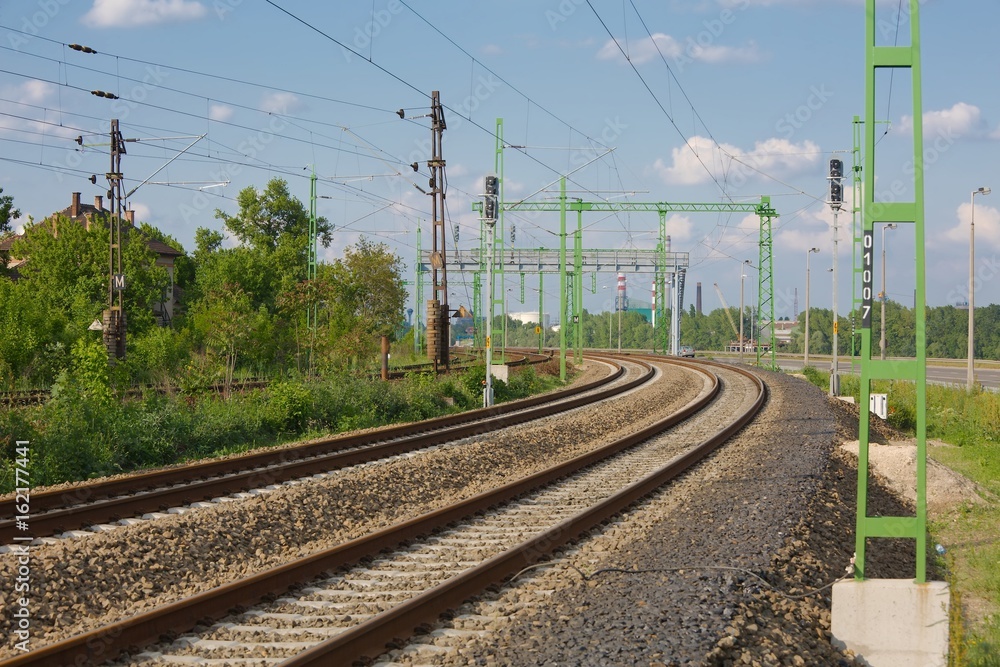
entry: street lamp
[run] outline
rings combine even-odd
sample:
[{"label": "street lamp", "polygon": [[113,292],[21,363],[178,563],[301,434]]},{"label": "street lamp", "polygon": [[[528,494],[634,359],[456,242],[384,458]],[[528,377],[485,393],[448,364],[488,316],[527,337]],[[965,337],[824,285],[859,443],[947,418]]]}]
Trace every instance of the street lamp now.
[{"label": "street lamp", "polygon": [[622,311],[625,307],[627,298],[626,293],[626,275],[620,272],[618,275],[616,290],[616,308],[618,312],[618,353],[621,354],[622,348]]},{"label": "street lamp", "polygon": [[814,247],[807,250],[806,269],[805,318],[804,347],[804,358],[803,367],[808,367],[809,347],[810,297],[810,254],[820,252],[819,248]]},{"label": "street lamp", "polygon": [[617,306],[618,310],[618,354],[621,354],[622,348],[622,304],[618,302]]},{"label": "street lamp", "polygon": [[[610,310],[608,314],[609,325],[608,348],[610,351],[612,347],[612,330],[613,320],[612,315]],[[608,289],[607,285],[603,286],[602,285],[602,289]]]},{"label": "street lamp", "polygon": [[968,321],[968,355],[967,378],[967,390],[972,391],[974,384],[974,281],[975,277],[974,260],[974,226],[975,198],[976,194],[987,195],[991,194],[991,189],[987,187],[981,187],[971,193],[972,209],[970,223],[970,245],[969,278]]},{"label": "street lamp", "polygon": [[886,334],[886,303],[887,297],[886,274],[886,247],[885,234],[886,230],[894,230],[898,228],[898,224],[894,223],[888,223],[882,227],[882,282],[881,305],[881,320],[880,343],[881,359],[885,360],[887,355]]},{"label": "street lamp", "polygon": [[513,288],[506,288],[504,296],[504,312],[503,333],[504,355],[504,363],[506,363],[505,356],[508,344],[508,320],[510,319],[509,312],[509,295]]},{"label": "street lamp", "polygon": [[843,161],[836,158],[831,159],[828,179],[830,183],[829,190],[830,195],[828,203],[831,207],[833,214],[833,231],[832,268],[833,277],[832,294],[833,344],[830,383],[830,396],[839,396],[840,392],[839,363],[839,342],[838,338],[839,330],[837,264],[838,266],[838,215],[843,205]]},{"label": "street lamp", "polygon": [[739,352],[739,363],[742,364],[744,360],[743,355],[745,346],[744,331],[745,308],[744,303],[744,281],[746,277],[745,270],[746,265],[753,266],[748,258],[743,263],[741,267],[740,309]]}]

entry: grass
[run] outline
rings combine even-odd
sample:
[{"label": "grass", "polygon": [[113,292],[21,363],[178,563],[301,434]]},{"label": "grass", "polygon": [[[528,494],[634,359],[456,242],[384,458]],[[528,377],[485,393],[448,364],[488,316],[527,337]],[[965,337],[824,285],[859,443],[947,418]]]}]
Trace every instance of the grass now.
[{"label": "grass", "polygon": [[[452,412],[480,407],[484,367],[480,366],[443,378],[417,373],[392,383],[346,376],[271,382],[267,387],[224,399],[211,392],[165,395],[150,392],[140,400],[119,401],[103,377],[89,380],[68,376],[55,385],[51,399],[43,405],[0,410],[0,494],[12,492],[16,484],[17,441],[31,442],[30,471],[32,486],[50,485],[235,453],[301,439],[402,422],[423,420]],[[493,384],[497,403],[541,393],[560,385],[549,364],[518,369],[507,381]]]},{"label": "grass", "polygon": [[[970,393],[963,388],[927,385],[927,436],[954,446],[929,447],[929,455],[935,460],[974,481],[988,491],[982,504],[966,503],[930,520],[930,540],[946,547],[945,561],[952,592],[953,617],[951,622],[949,667],[1000,667],[1000,499],[1000,394],[980,391]],[[916,423],[916,392],[914,384],[906,382],[875,382],[872,391],[887,394],[890,410],[888,420],[896,429],[913,435]],[[824,389],[828,388],[829,374],[808,367],[804,373],[811,382]],[[842,394],[860,398],[860,384],[856,377],[842,377]]]}]

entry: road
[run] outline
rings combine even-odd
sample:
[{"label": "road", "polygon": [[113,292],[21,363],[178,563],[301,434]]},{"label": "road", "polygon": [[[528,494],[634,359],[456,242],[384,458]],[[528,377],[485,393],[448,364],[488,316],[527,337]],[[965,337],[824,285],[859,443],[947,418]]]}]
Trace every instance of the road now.
[{"label": "road", "polygon": [[[943,361],[939,364],[932,360],[928,362],[927,373],[928,382],[933,384],[946,385],[966,385],[967,371],[966,366],[959,366],[953,361]],[[977,366],[975,372],[976,381],[988,389],[995,391],[1000,390],[1000,368],[992,367],[985,368]],[[779,366],[785,371],[799,371],[803,368],[802,358],[779,358],[777,360]],[[822,371],[830,371],[830,356],[814,358],[810,357],[810,365]],[[850,358],[841,358],[839,366],[842,374],[849,374],[856,371],[852,371]]]}]

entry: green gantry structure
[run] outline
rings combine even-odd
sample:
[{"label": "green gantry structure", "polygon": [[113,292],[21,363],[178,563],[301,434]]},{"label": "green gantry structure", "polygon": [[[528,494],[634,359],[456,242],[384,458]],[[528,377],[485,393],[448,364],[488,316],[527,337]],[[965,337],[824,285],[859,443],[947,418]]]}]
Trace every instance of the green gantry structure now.
[{"label": "green gantry structure", "polygon": [[[855,578],[862,581],[866,576],[866,552],[871,538],[909,538],[916,540],[916,582],[926,582],[927,521],[926,492],[926,314],[924,176],[919,7],[921,0],[909,0],[910,45],[900,46],[878,46],[877,38],[876,0],[866,0],[866,93],[864,135],[862,229],[860,254],[862,259],[861,376],[859,435],[858,488],[856,530]],[[870,399],[873,380],[905,380],[914,382],[916,390],[916,429],[917,443],[916,514],[908,517],[869,516],[867,505],[870,429]],[[882,360],[872,357],[873,340],[872,325],[875,226],[891,223],[912,225],[915,239],[915,323],[916,359]],[[913,202],[879,201],[875,181],[877,72],[891,68],[909,74],[912,81],[913,169],[904,169],[904,176],[912,179]]]}]

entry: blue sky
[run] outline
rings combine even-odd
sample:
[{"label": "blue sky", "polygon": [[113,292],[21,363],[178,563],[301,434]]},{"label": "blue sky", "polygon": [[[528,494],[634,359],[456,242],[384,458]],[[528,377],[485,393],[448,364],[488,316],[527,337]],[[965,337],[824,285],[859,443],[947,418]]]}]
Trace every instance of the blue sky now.
[{"label": "blue sky", "polygon": [[[100,146],[110,118],[120,118],[125,138],[135,138],[122,162],[131,190],[203,133],[205,137],[139,188],[129,201],[141,220],[148,221],[192,248],[196,227],[222,228],[214,209],[234,212],[238,190],[280,176],[307,203],[312,165],[320,177],[318,211],[336,225],[334,246],[322,252],[330,260],[363,235],[387,242],[412,268],[418,223],[429,246],[430,199],[415,188],[426,185],[425,167],[416,175],[406,164],[428,159],[429,126],[425,114],[430,90],[439,90],[445,106],[449,221],[459,227],[459,248],[478,247],[479,224],[469,205],[493,167],[495,118],[502,117],[507,144],[505,167],[507,199],[552,197],[558,175],[575,169],[569,189],[587,200],[705,202],[752,201],[769,194],[779,213],[774,242],[777,316],[793,315],[794,291],[804,309],[806,251],[821,248],[812,258],[812,306],[830,306],[833,215],[825,204],[829,158],[851,160],[852,118],[863,113],[863,0],[510,0],[506,2],[401,0],[323,3],[277,0],[10,0],[0,3],[0,183],[23,213],[38,219],[67,206],[74,190],[88,202],[106,190],[107,146]],[[966,300],[971,191],[1000,184],[994,156],[1000,140],[995,26],[1000,24],[1000,3],[984,0],[923,0],[921,4],[927,192],[928,301],[934,306]],[[742,260],[757,260],[757,217],[686,213],[668,219],[674,250],[691,252],[688,304],[701,281],[705,310],[720,306],[711,284],[718,282],[731,305],[738,303]],[[879,183],[895,183],[903,172],[912,126],[908,77],[896,76],[878,106],[889,130],[880,142]],[[1000,199],[976,196],[977,304],[1000,303]],[[653,248],[656,242],[656,214],[585,217],[585,248]],[[913,230],[902,228],[888,233],[889,298],[910,305],[913,297]],[[557,216],[515,219],[517,247],[557,247]],[[886,0],[879,8],[880,40],[908,42],[908,1]],[[850,307],[850,248],[845,225],[840,233],[840,310]],[[595,311],[610,309],[614,276],[602,275],[585,305]],[[471,303],[471,289],[451,276],[454,305]],[[636,276],[629,284],[632,298],[647,298],[649,279]],[[556,280],[546,279],[547,299],[557,298]],[[118,100],[95,98],[90,90],[113,92]],[[751,270],[747,280],[747,304],[757,277]],[[91,46],[96,55],[72,50],[67,44]],[[512,302],[519,298],[519,283],[511,277]]]}]

